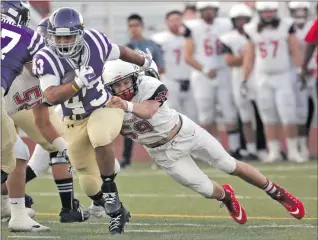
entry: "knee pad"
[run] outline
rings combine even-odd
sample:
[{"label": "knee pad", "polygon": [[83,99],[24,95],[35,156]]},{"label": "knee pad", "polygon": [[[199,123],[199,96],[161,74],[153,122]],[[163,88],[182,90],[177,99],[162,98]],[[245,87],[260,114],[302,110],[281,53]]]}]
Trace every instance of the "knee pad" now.
[{"label": "knee pad", "polygon": [[30,154],[28,146],[24,143],[22,139],[18,136],[17,140],[14,147],[15,152],[17,160],[18,159],[19,159],[27,161],[30,159]]},{"label": "knee pad", "polygon": [[57,164],[69,164],[69,162],[60,154],[58,153],[60,152],[53,152],[51,153],[50,154],[50,161],[49,165],[51,166]]},{"label": "knee pad", "polygon": [[39,144],[37,144],[34,151],[28,164],[37,176],[40,176],[44,174],[48,170],[50,163],[50,157],[49,152],[48,152],[42,148]]},{"label": "knee pad", "polygon": [[235,159],[228,154],[225,156],[224,156],[218,160],[216,164],[215,163],[215,168],[219,170],[228,174],[230,174],[234,172],[236,168],[236,159]]},{"label": "knee pad", "polygon": [[82,168],[84,169],[77,169],[77,173],[76,171],[78,177],[80,186],[87,196],[93,196],[97,194],[101,189],[102,180],[101,179],[99,175],[99,173],[95,173],[95,174],[91,172],[86,168]]},{"label": "knee pad", "polygon": [[1,184],[5,183],[8,177],[8,174],[2,170],[1,171]]}]

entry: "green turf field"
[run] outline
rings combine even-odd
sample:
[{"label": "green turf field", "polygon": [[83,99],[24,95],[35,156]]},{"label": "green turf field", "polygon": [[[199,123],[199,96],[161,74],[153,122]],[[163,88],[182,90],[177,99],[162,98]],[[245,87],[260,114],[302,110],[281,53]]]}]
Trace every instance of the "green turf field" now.
[{"label": "green turf field", "polygon": [[[35,203],[33,207],[37,212],[36,220],[52,228],[51,232],[38,234],[30,233],[8,233],[7,228],[7,223],[2,223],[2,239],[49,239],[82,240],[90,239],[99,240],[103,239],[152,240],[156,239],[177,240],[215,240],[317,240],[317,161],[299,165],[286,163],[272,164],[254,164],[273,181],[285,187],[304,202],[307,211],[306,218],[300,221],[292,218],[282,206],[272,200],[263,192],[247,184],[236,178],[221,173],[206,165],[200,165],[208,176],[220,183],[230,183],[234,188],[247,212],[249,219],[245,225],[241,226],[237,224],[230,218],[225,208],[220,208],[219,202],[208,200],[174,182],[160,170],[150,170],[150,163],[138,163],[132,168],[121,172],[117,179],[117,183],[122,201],[132,213],[131,222],[127,225],[125,235],[113,237],[108,235],[108,218],[103,220],[92,218],[87,222],[72,224],[59,224],[57,215],[60,209],[60,204],[55,185],[50,175],[45,176],[30,183],[27,188],[27,192],[32,195]],[[89,206],[90,201],[81,192],[76,182],[77,196],[85,207]]]}]

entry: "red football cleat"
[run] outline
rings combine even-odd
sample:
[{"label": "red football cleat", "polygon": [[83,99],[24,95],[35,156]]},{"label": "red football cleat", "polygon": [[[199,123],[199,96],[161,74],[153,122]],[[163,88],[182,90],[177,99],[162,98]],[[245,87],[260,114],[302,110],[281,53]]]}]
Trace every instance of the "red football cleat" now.
[{"label": "red football cleat", "polygon": [[245,210],[240,204],[236,198],[235,195],[234,191],[230,185],[224,184],[222,186],[225,191],[225,197],[222,201],[225,206],[227,207],[228,211],[233,219],[238,223],[240,224],[244,224],[247,222],[247,218]]},{"label": "red football cleat", "polygon": [[283,205],[286,209],[294,218],[301,219],[305,216],[305,210],[304,206],[302,202],[287,191],[278,185],[273,183],[273,184],[277,189],[277,191],[273,194],[269,194],[273,199],[278,201],[281,205]]}]

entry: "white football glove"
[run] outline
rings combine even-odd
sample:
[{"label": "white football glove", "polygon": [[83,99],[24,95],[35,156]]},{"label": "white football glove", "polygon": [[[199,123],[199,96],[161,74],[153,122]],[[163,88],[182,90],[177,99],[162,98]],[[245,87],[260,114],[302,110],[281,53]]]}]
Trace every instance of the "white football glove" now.
[{"label": "white football glove", "polygon": [[88,87],[91,81],[92,81],[95,79],[96,75],[94,72],[94,69],[90,66],[81,66],[79,70],[77,69],[76,68],[75,72],[77,76],[75,79],[75,81],[79,88],[81,88],[85,86]]},{"label": "white football glove", "polygon": [[144,52],[140,50],[138,51],[139,55],[143,56],[145,61],[144,62],[143,66],[140,67],[140,71],[144,71],[148,69],[149,69],[150,65],[151,67],[152,59],[152,55],[149,49],[147,47],[146,49],[146,53],[144,53]]}]

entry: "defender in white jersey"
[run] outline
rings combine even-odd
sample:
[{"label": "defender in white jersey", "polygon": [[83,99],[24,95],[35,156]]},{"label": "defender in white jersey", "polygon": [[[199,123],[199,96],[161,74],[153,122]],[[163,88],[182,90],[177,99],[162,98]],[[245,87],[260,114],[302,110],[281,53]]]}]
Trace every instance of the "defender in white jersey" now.
[{"label": "defender in white jersey", "polygon": [[193,69],[191,75],[191,83],[193,87],[194,96],[198,110],[199,124],[214,136],[218,135],[216,120],[217,120],[217,106],[219,106],[222,114],[222,120],[226,125],[229,137],[229,146],[233,156],[239,157],[240,140],[239,133],[237,126],[237,113],[234,102],[232,92],[229,69],[226,64],[221,51],[221,43],[219,37],[232,29],[232,25],[229,19],[218,18],[217,13],[219,6],[219,2],[197,2],[197,8],[201,14],[201,18],[196,20],[188,21],[185,23],[189,30],[186,35],[184,52],[186,61]]},{"label": "defender in white jersey", "polygon": [[294,27],[293,23],[280,18],[278,15],[278,2],[256,2],[256,8],[260,17],[259,21],[249,23],[244,25],[244,29],[249,39],[247,49],[244,54],[243,79],[242,87],[245,89],[254,65],[257,90],[257,101],[259,108],[261,117],[265,126],[265,134],[268,142],[269,154],[267,161],[271,162],[281,160],[281,154],[280,137],[279,135],[280,123],[282,123],[287,142],[288,160],[302,163],[303,159],[298,150],[297,137],[298,133],[296,125],[296,100],[294,95],[293,80],[293,75],[291,72],[291,57],[297,67],[300,68],[302,62]]},{"label": "defender in white jersey", "polygon": [[188,29],[182,24],[182,12],[174,10],[167,13],[165,18],[168,30],[155,34],[151,39],[160,45],[164,53],[165,71],[164,75],[162,76],[162,80],[169,90],[169,100],[167,101],[170,107],[183,114],[184,114],[197,123],[197,114],[195,100],[194,102],[192,87],[190,81],[190,67],[186,63],[184,57],[184,35]]},{"label": "defender in white jersey", "polygon": [[[308,65],[309,73],[310,73],[306,78],[306,83],[305,85],[295,76],[295,87],[297,110],[297,114],[299,129],[299,143],[300,151],[305,161],[309,160],[308,140],[309,130],[306,125],[307,125],[308,112],[309,108],[308,104],[309,102],[308,100],[310,96],[313,100],[314,106],[314,112],[312,122],[312,127],[317,127],[317,89],[315,85],[316,81],[317,66],[314,57],[312,57]],[[292,18],[295,23],[296,35],[300,43],[300,51],[305,54],[306,48],[305,37],[313,23],[313,20],[309,20],[311,2],[289,2],[288,5],[290,12]],[[294,67],[295,75],[296,76],[296,67]]]},{"label": "defender in white jersey", "polygon": [[227,64],[231,69],[232,86],[234,99],[237,108],[243,125],[243,129],[247,150],[249,154],[245,159],[258,159],[252,124],[254,120],[254,111],[252,101],[255,97],[254,88],[254,76],[248,81],[249,85],[249,95],[244,95],[241,91],[241,84],[243,80],[242,73],[243,54],[246,47],[247,41],[243,28],[244,24],[248,23],[251,19],[253,15],[252,10],[244,4],[236,4],[231,9],[228,16],[231,18],[234,28],[233,30],[221,36],[220,40],[222,44],[222,52],[224,55],[225,60]]},{"label": "defender in white jersey", "polygon": [[122,108],[125,112],[121,134],[143,145],[154,161],[170,176],[179,183],[190,188],[196,192],[207,198],[216,199],[223,202],[227,208],[232,218],[238,223],[243,224],[247,221],[247,217],[244,208],[240,205],[235,196],[233,189],[227,184],[221,186],[217,183],[213,182],[201,171],[195,163],[192,157],[193,154],[201,160],[214,166],[218,169],[226,173],[238,176],[256,186],[263,189],[273,198],[277,200],[295,217],[301,219],[305,213],[304,207],[300,201],[295,198],[289,193],[277,185],[271,182],[254,168],[247,164],[236,160],[230,156],[213,136],[185,116],[168,107],[166,103],[167,95],[168,90],[163,83],[154,78],[146,76],[140,76],[132,64],[118,60],[106,62],[103,77],[106,83],[111,89],[113,96],[108,106]]}]

